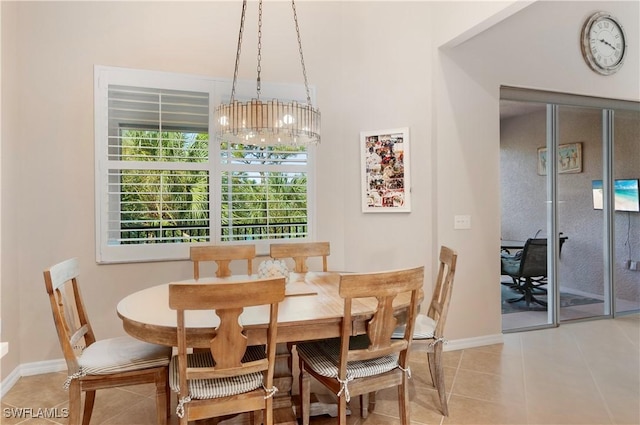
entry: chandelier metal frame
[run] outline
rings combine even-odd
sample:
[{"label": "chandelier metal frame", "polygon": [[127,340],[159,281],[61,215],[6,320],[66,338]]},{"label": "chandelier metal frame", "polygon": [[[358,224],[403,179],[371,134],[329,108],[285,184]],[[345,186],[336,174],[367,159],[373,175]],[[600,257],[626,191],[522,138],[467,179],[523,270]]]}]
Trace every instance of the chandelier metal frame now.
[{"label": "chandelier metal frame", "polygon": [[315,144],[320,142],[320,111],[312,105],[303,53],[295,2],[291,1],[306,93],[307,104],[291,101],[283,101],[276,99],[264,102],[260,99],[261,83],[262,0],[259,1],[258,10],[257,90],[256,98],[246,102],[241,102],[235,99],[238,72],[246,12],[247,0],[243,0],[242,10],[234,73],[230,102],[221,104],[216,108],[215,117],[219,127],[219,137],[233,143],[259,145],[300,145]]}]

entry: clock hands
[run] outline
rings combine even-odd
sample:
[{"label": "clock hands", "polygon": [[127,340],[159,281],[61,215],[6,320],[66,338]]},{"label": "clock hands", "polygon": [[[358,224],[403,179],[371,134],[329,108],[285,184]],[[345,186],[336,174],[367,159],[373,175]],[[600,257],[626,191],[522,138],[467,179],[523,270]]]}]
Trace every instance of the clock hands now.
[{"label": "clock hands", "polygon": [[617,49],[610,43],[603,38],[598,40],[599,41],[610,47],[615,50]]}]

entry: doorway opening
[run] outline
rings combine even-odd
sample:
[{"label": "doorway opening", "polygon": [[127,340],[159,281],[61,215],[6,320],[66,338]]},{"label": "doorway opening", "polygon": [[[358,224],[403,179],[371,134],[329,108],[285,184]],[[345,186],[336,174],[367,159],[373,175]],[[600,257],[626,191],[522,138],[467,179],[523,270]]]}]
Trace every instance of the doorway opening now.
[{"label": "doorway opening", "polygon": [[[620,194],[630,198],[631,206],[616,206],[616,186],[623,182],[633,189],[633,182],[640,180],[640,103],[502,87],[501,92],[501,235],[502,239],[501,270],[502,324],[504,332],[509,332],[555,326],[563,322],[599,318],[640,311],[640,271],[633,270],[633,266],[640,256],[640,212],[635,211],[633,195],[618,189]],[[532,277],[518,269],[536,266],[531,258],[532,240],[545,246],[538,253],[538,268],[542,267],[546,272],[534,271]]]}]

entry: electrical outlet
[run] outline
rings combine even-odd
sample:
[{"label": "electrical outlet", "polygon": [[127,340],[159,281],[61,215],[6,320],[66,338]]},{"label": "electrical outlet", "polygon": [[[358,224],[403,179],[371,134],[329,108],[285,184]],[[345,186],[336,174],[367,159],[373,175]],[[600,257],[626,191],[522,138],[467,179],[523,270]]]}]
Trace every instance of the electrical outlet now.
[{"label": "electrical outlet", "polygon": [[630,261],[629,260],[628,265],[629,270],[638,271],[639,264],[638,261]]}]

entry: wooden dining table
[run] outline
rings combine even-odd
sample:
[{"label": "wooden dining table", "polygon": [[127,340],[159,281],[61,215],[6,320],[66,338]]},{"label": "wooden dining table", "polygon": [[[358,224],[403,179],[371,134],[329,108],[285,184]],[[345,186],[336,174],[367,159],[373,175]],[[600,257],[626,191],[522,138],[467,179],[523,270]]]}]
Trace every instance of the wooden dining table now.
[{"label": "wooden dining table", "polygon": [[[285,298],[279,305],[278,322],[279,362],[276,366],[275,384],[279,389],[279,397],[274,400],[274,422],[280,424],[297,424],[292,408],[291,390],[293,382],[292,359],[287,343],[292,343],[320,339],[339,337],[344,305],[339,293],[340,274],[333,272],[308,272],[303,274],[291,273],[285,290]],[[144,341],[169,346],[177,346],[177,312],[169,308],[169,283],[163,283],[128,295],[117,304],[117,313],[123,323],[123,328],[129,335]],[[217,316],[206,311],[188,311],[185,318],[188,346],[199,348],[209,347],[211,336],[219,322]],[[269,314],[268,306],[246,307],[240,318],[250,345],[265,344]],[[377,305],[377,299],[373,298],[354,301],[352,308],[353,335],[366,334],[366,321],[372,317]],[[172,283],[195,283],[208,284],[231,283],[249,279],[258,279],[257,275],[235,275],[226,278],[210,277],[195,280],[191,279]],[[410,293],[405,293],[396,299],[393,305],[400,325],[410,302]]]}]

